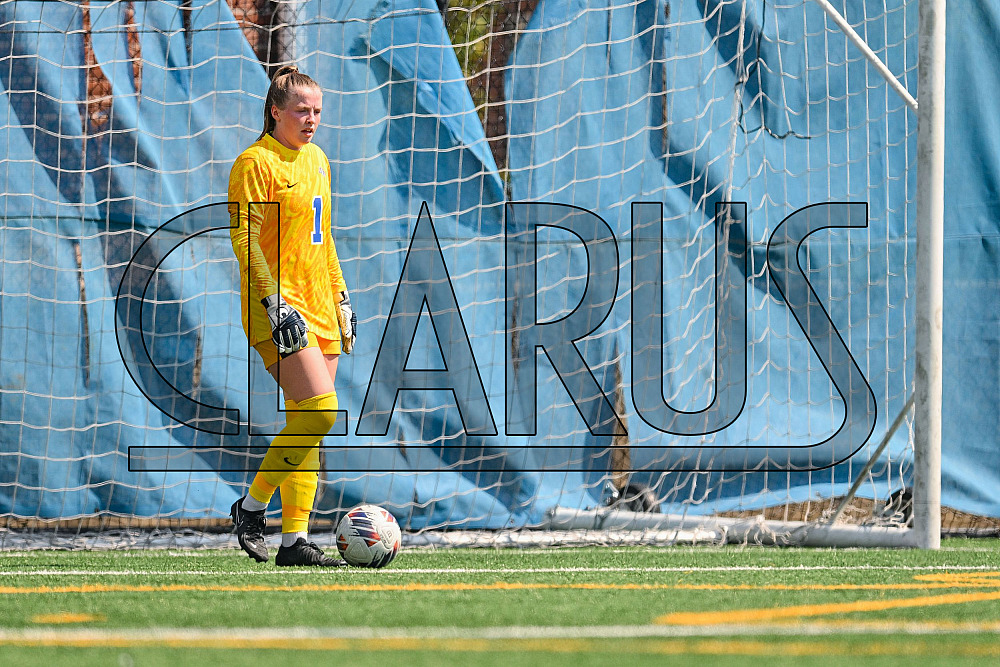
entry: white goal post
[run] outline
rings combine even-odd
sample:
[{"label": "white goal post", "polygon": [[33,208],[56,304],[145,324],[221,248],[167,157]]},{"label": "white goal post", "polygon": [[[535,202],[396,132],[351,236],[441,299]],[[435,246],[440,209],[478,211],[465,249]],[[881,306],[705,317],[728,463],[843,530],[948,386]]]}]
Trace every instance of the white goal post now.
[{"label": "white goal post", "polygon": [[944,174],[945,121],[945,56],[946,0],[921,0],[919,24],[918,129],[917,256],[916,355],[914,446],[915,483],[914,488],[914,546],[932,549],[940,546],[942,351]]}]

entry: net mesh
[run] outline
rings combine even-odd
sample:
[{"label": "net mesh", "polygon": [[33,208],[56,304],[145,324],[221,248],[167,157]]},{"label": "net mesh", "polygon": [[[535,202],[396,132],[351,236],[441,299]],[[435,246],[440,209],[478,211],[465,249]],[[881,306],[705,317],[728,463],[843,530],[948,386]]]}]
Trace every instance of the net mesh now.
[{"label": "net mesh", "polygon": [[[0,3],[0,134],[9,149],[0,161],[4,195],[0,407],[0,545],[17,546],[43,536],[77,546],[85,536],[139,545],[217,543],[203,531],[228,530],[228,507],[245,489],[270,437],[283,424],[278,392],[240,331],[239,271],[229,243],[225,202],[229,166],[256,135],[269,71],[293,61],[324,89],[323,122],[317,140],[332,162],[334,236],[360,321],[357,352],[341,359],[337,382],[345,435],[326,438],[313,528],[332,528],[342,511],[363,501],[387,506],[408,530],[411,542],[472,544],[724,540],[718,518],[756,517],[816,523],[829,519],[863,469],[863,481],[840,522],[904,526],[912,474],[911,422],[887,432],[912,392],[915,116],[820,9],[810,0],[568,3],[542,0],[369,2],[226,0],[103,2]],[[823,312],[867,382],[877,409],[872,436],[846,451],[827,442],[852,415],[813,341],[818,322],[797,320],[774,275],[784,269],[791,284],[812,286],[803,303],[812,318]],[[834,3],[907,89],[916,90],[916,1]],[[723,429],[665,434],[635,407],[638,381],[662,388],[662,401],[676,411],[702,413],[720,394],[746,395],[742,408]],[[820,228],[798,247],[769,256],[768,242],[787,215],[820,202],[868,202],[866,228]],[[471,405],[449,389],[400,391],[373,383],[380,362],[402,375],[422,370],[478,379],[496,435],[467,435]],[[660,284],[642,294],[662,299],[662,338],[644,358],[664,369],[634,363],[635,265],[660,262]],[[563,218],[526,212],[528,227],[517,227],[507,203],[573,205],[595,234],[603,228],[580,210],[599,215],[614,238],[614,260],[587,273],[594,252]],[[544,324],[574,320],[586,298],[593,318],[576,344],[585,366],[557,370],[559,355],[538,353],[528,344]],[[507,245],[518,233],[528,234],[524,262],[537,284],[512,299]],[[538,366],[533,394],[516,397],[534,418],[532,430],[519,430],[510,406],[510,376]],[[637,241],[634,202],[659,204],[660,243]],[[638,512],[626,535],[597,525],[611,508]],[[745,373],[722,374],[720,345],[731,354],[745,346]],[[417,253],[417,221],[425,202],[433,234]],[[409,323],[405,342],[385,338],[391,315]],[[420,298],[436,280],[451,290],[426,307]],[[202,421],[243,430],[216,434],[181,424]],[[951,527],[995,528],[954,514]],[[747,341],[727,339],[742,330],[719,313],[738,313]],[[530,299],[536,310],[517,322],[518,299]],[[617,289],[595,301],[595,284],[612,281]],[[455,364],[465,340],[475,364]],[[424,268],[406,274],[407,253]],[[545,537],[529,538],[527,528],[549,528]],[[742,219],[725,202],[745,202]]]}]

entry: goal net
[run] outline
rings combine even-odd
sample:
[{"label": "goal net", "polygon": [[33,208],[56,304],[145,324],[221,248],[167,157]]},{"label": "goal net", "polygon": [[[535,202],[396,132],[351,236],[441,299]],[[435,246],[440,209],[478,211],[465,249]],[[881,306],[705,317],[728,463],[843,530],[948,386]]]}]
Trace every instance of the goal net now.
[{"label": "goal net", "polygon": [[[340,360],[336,386],[343,415],[324,445],[313,527],[321,531],[360,501],[383,505],[401,521],[412,544],[729,541],[801,543],[806,533],[863,535],[905,533],[912,495],[917,155],[917,115],[900,91],[917,92],[917,1],[711,0],[297,1],[229,0],[32,2],[0,3],[0,176],[3,191],[0,362],[0,546],[48,543],[216,543],[270,440],[284,422],[277,390],[240,329],[239,273],[227,232],[226,191],[232,160],[258,136],[268,73],[292,61],[324,88],[322,126],[315,139],[331,160],[333,234],[359,319],[356,351]],[[833,17],[832,6],[897,82],[893,85]]]}]

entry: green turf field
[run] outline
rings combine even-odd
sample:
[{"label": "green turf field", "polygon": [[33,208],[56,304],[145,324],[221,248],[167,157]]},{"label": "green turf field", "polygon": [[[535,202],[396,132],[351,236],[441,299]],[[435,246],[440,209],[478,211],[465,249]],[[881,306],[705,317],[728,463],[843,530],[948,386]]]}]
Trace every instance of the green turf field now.
[{"label": "green turf field", "polygon": [[377,660],[390,665],[559,665],[734,664],[735,659],[767,660],[769,665],[831,665],[831,658],[877,665],[1000,665],[1000,540],[950,540],[937,552],[893,550],[827,550],[701,547],[516,550],[407,550],[386,570],[276,570],[272,563],[256,565],[236,551],[0,552],[0,664],[93,665],[253,664],[257,660]]}]

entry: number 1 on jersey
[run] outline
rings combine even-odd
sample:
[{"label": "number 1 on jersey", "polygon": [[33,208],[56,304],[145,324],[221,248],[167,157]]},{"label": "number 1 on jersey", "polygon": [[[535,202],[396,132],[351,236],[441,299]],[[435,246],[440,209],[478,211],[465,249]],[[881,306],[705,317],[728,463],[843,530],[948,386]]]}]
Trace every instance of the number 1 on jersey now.
[{"label": "number 1 on jersey", "polygon": [[322,244],[323,240],[322,221],[322,207],[323,203],[320,195],[313,198],[314,226],[311,238],[313,244]]}]

